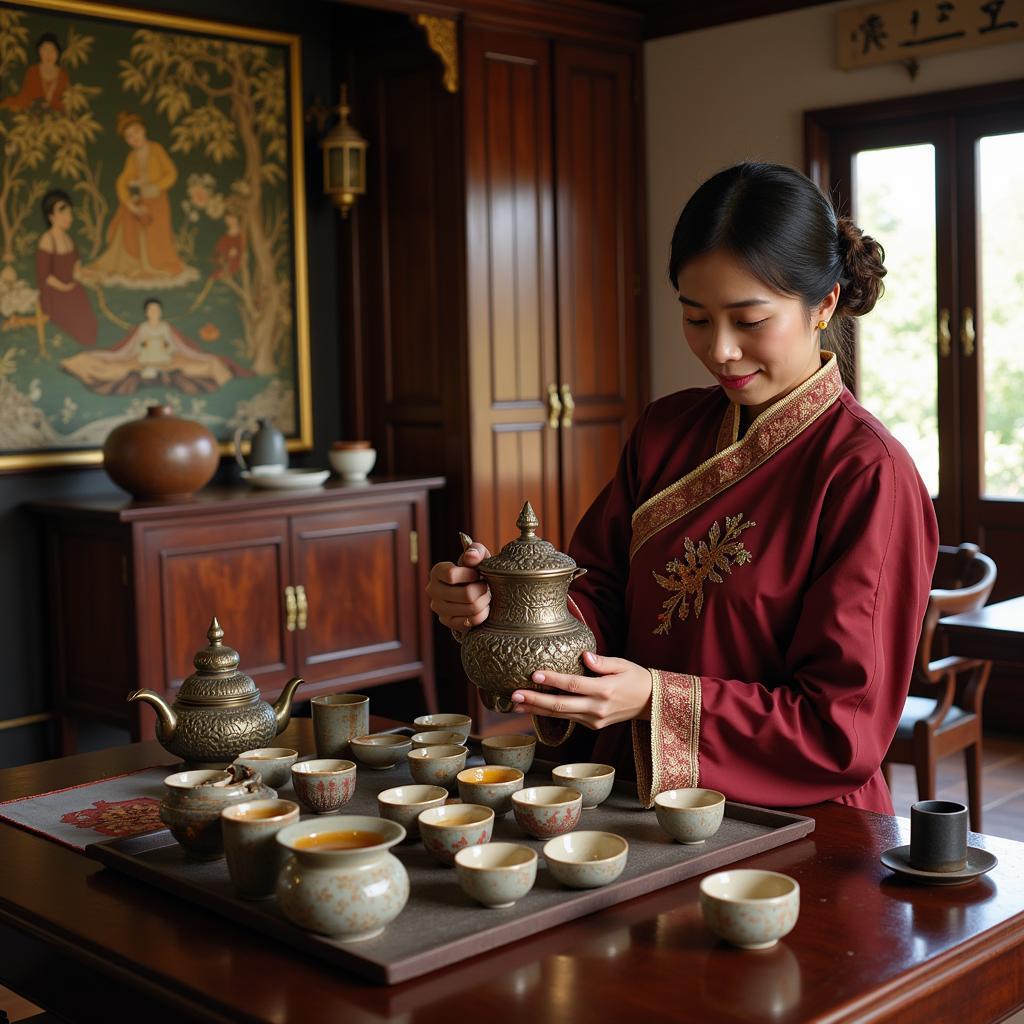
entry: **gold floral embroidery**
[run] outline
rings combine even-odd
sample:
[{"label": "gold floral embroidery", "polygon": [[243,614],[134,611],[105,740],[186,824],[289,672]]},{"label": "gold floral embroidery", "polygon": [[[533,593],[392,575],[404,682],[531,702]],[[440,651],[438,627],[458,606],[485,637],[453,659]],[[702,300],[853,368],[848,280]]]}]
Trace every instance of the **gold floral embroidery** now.
[{"label": "gold floral embroidery", "polygon": [[752,555],[738,538],[743,531],[757,524],[753,521],[742,522],[743,512],[734,516],[725,518],[725,531],[723,535],[717,519],[710,529],[707,542],[701,540],[696,546],[689,537],[685,538],[683,560],[673,559],[666,564],[667,577],[652,571],[657,583],[672,595],[663,602],[663,611],[658,616],[658,625],[653,631],[654,635],[666,635],[670,632],[673,614],[677,614],[680,621],[686,621],[690,611],[689,597],[693,596],[694,616],[699,619],[704,605],[704,583],[708,580],[717,583],[723,583],[722,573],[731,574],[733,565],[743,565],[752,561]]}]

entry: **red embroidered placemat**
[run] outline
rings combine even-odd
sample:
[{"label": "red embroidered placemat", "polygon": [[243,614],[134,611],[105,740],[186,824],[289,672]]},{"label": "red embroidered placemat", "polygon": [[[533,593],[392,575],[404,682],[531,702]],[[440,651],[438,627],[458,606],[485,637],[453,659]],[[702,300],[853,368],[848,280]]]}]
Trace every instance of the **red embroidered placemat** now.
[{"label": "red embroidered placemat", "polygon": [[159,804],[163,794],[163,780],[174,771],[174,766],[156,766],[72,787],[0,803],[0,818],[81,852],[91,843],[116,837],[130,837],[163,828],[158,815]]}]

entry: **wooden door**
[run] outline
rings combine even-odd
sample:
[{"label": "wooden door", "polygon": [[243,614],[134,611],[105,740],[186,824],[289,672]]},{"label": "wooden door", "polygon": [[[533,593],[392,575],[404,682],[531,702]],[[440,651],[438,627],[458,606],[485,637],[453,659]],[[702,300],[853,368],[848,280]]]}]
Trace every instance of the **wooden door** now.
[{"label": "wooden door", "polygon": [[632,54],[559,43],[555,48],[554,114],[558,256],[559,388],[563,409],[561,420],[561,489],[563,537],[567,543],[580,517],[614,473],[620,452],[639,411],[638,364],[638,326],[640,292],[637,269],[637,111]]},{"label": "wooden door", "polygon": [[558,418],[549,418],[549,393],[558,386],[556,369],[554,215],[551,139],[550,44],[544,39],[468,27],[465,36],[465,111],[468,346],[472,532],[493,549],[515,535],[515,518],[524,500],[530,499],[540,519],[542,535],[561,544],[558,486]]},{"label": "wooden door", "polygon": [[[298,594],[299,613],[294,634],[297,650],[297,672],[310,684],[343,678],[352,683],[377,677],[420,674],[422,659],[417,618],[416,588],[420,586],[413,537],[413,505],[397,503],[372,505],[294,517],[291,522],[292,580]],[[314,687],[299,692],[314,696]]]},{"label": "wooden door", "polygon": [[158,666],[163,678],[144,682],[156,690],[175,689],[194,671],[193,654],[206,645],[206,634],[214,615],[225,631],[224,643],[240,652],[240,669],[252,677],[264,696],[274,696],[292,674],[294,658],[290,634],[285,630],[285,588],[288,582],[289,548],[287,518],[282,517],[149,529],[145,531],[140,606],[140,665]]}]

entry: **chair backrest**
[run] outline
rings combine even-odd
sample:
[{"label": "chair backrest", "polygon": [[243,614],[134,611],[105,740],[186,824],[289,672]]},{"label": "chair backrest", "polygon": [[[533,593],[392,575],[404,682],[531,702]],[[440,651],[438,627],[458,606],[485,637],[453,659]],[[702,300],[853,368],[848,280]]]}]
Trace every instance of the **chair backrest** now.
[{"label": "chair backrest", "polygon": [[958,547],[940,546],[930,594],[918,647],[915,668],[915,679],[936,683],[943,673],[932,670],[932,649],[937,622],[940,618],[978,609],[985,605],[995,585],[997,574],[996,564],[974,544],[964,543]]}]

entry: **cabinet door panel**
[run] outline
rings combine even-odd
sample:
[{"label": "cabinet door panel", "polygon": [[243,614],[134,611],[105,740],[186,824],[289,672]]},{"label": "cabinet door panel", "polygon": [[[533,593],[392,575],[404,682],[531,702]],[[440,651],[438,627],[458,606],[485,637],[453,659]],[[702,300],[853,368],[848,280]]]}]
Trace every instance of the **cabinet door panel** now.
[{"label": "cabinet door panel", "polygon": [[296,632],[299,674],[309,681],[384,673],[417,662],[420,656],[415,609],[416,570],[411,558],[412,507],[408,505],[388,505],[297,517],[292,520],[293,572],[295,586],[302,586],[309,606],[305,627]]},{"label": "cabinet door panel", "polygon": [[560,384],[567,384],[576,403],[571,420],[562,419],[562,507],[566,537],[570,536],[581,515],[614,472],[619,454],[639,409],[636,172],[632,58],[629,54],[573,45],[555,45],[555,120],[558,228],[559,356]]},{"label": "cabinet door panel", "polygon": [[284,517],[197,527],[177,527],[147,531],[145,556],[150,562],[147,578],[158,583],[159,599],[148,602],[147,620],[158,628],[149,630],[142,646],[155,642],[162,646],[163,686],[176,687],[194,671],[192,660],[195,652],[206,644],[206,633],[215,614],[225,632],[225,643],[240,652],[240,666],[268,696],[279,690],[288,676],[292,656],[282,616],[288,558],[287,521]]}]

